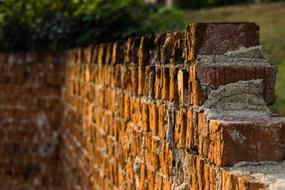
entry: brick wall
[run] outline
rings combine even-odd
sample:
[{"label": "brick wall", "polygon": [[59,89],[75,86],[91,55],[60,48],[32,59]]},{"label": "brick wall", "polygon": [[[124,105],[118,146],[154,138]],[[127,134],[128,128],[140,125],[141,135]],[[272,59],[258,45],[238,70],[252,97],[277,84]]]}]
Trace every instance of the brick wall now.
[{"label": "brick wall", "polygon": [[[35,143],[31,138],[18,146],[23,149],[13,151],[13,143],[22,138],[26,138],[26,133],[18,138],[14,134],[7,140],[0,140],[2,146],[7,146],[10,152],[0,159],[1,164],[17,155],[21,155],[19,162],[21,167],[8,161],[7,168],[12,168],[19,173],[8,174],[3,168],[1,175],[6,181],[25,184],[17,179],[26,175],[23,167],[29,166],[25,159],[33,163],[32,168],[38,168],[30,178],[32,186],[49,184],[62,189],[179,189],[211,189],[226,190],[230,189],[255,190],[276,189],[284,187],[285,155],[285,118],[270,113],[267,106],[275,102],[274,90],[276,69],[269,61],[265,52],[259,44],[259,27],[251,23],[219,23],[217,24],[195,24],[188,26],[184,32],[161,34],[128,39],[127,41],[96,45],[84,48],[72,49],[56,55],[36,57],[43,59],[43,63],[31,64],[27,57],[23,63],[14,63],[8,58],[2,59],[1,70],[5,77],[1,78],[1,84],[6,92],[2,95],[1,108],[1,129],[5,138],[7,127],[14,133],[22,128],[22,124],[5,127],[5,119],[21,121],[15,111],[8,117],[4,116],[10,107],[17,109],[22,96],[28,96],[33,102],[23,101],[27,109],[36,108],[34,115],[23,115],[24,119],[33,122],[31,135],[37,139],[43,138]],[[32,91],[24,91],[29,78],[35,75],[37,84]],[[25,71],[24,67],[37,68],[17,80],[11,77]],[[41,146],[51,145],[46,157],[41,154]],[[36,158],[24,148],[37,146]],[[16,96],[7,107],[7,99],[12,95]],[[15,85],[14,80],[23,82]],[[42,99],[46,100],[42,104],[38,102]],[[7,90],[14,87],[13,93]],[[17,61],[23,59],[14,56]]]},{"label": "brick wall", "polygon": [[12,53],[10,54],[1,54],[0,61],[0,89],[0,179],[0,189],[6,190],[11,189],[50,189],[50,185],[57,185],[57,161],[59,157],[59,135],[58,131],[61,120],[60,113],[61,109],[61,87],[64,81],[61,76],[62,72],[62,65],[55,59],[56,55],[51,53]]}]

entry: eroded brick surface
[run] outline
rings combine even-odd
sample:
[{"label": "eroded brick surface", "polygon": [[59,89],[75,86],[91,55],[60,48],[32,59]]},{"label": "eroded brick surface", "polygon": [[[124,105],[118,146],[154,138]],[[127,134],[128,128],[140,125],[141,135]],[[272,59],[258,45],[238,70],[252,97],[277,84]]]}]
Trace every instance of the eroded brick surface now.
[{"label": "eroded brick surface", "polygon": [[[274,89],[276,69],[261,52],[259,45],[258,26],[250,23],[221,23],[219,24],[196,24],[189,26],[185,32],[179,32],[132,38],[124,42],[118,42],[68,50],[58,55],[52,54],[33,56],[29,54],[8,56],[0,54],[1,68],[0,83],[3,90],[0,101],[1,138],[1,171],[0,180],[6,182],[2,189],[50,189],[56,188],[72,190],[105,189],[170,189],[210,189],[226,190],[230,189],[253,190],[270,187],[268,184],[245,173],[239,173],[224,167],[237,164],[241,161],[255,162],[262,161],[281,161],[285,155],[285,127],[284,118],[274,118],[269,116],[263,121],[249,121],[247,116],[232,118],[214,118],[208,117],[215,107],[215,111],[229,112],[234,111],[238,116],[241,112],[248,113],[261,109],[267,114],[266,105],[274,102]],[[227,107],[217,101],[216,106],[204,106],[208,110],[202,109],[205,102],[224,89],[231,91],[227,85],[241,81],[245,84],[256,82],[246,82],[253,79],[258,80],[258,89],[252,93],[246,88],[242,91],[246,95],[240,96],[235,91],[232,97],[221,96],[221,101],[226,103]],[[236,105],[241,102],[245,104],[240,110]],[[240,97],[248,97],[247,101],[239,100]],[[256,97],[252,103],[251,96]],[[245,50],[240,47],[250,48]]]}]

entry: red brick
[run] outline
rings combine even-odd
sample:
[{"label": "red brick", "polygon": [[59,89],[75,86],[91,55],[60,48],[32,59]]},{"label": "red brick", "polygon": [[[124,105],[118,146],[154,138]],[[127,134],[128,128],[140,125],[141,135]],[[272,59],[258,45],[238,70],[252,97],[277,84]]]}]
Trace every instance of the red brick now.
[{"label": "red brick", "polygon": [[285,125],[283,118],[272,118],[262,121],[211,121],[208,127],[208,132],[207,127],[199,124],[199,153],[206,155],[209,159],[211,161],[218,165],[228,165],[236,163],[240,161],[249,161],[253,162],[266,161],[281,161],[284,157],[284,151],[285,143],[283,138]]},{"label": "red brick", "polygon": [[155,180],[156,181],[155,185],[155,189],[158,190],[164,190],[163,187],[163,178],[156,173]]},{"label": "red brick", "polygon": [[155,94],[155,67],[153,66],[147,66],[145,72],[145,78],[144,93],[145,95],[150,97],[154,98]]},{"label": "red brick", "polygon": [[162,138],[165,138],[166,136],[167,120],[166,116],[167,114],[167,107],[163,104],[159,104],[157,105],[158,107],[158,136]]},{"label": "red brick", "polygon": [[150,129],[149,124],[150,120],[149,113],[149,106],[146,102],[142,102],[141,119],[142,117],[141,127],[143,131],[149,131],[149,127]]},{"label": "red brick", "polygon": [[124,98],[124,118],[128,120],[130,119],[130,113],[131,115],[130,111],[131,112],[130,108],[131,104],[130,101],[130,97],[127,95],[125,95]]},{"label": "red brick", "polygon": [[150,130],[153,136],[156,136],[158,132],[158,113],[157,104],[152,102],[152,103],[149,104],[149,124]]},{"label": "red brick", "polygon": [[138,53],[140,45],[141,39],[142,38],[136,37],[134,38],[129,38],[127,43],[127,47],[125,51],[125,59],[124,59],[126,64],[137,64],[138,62]]},{"label": "red brick", "polygon": [[184,105],[188,105],[189,103],[189,93],[190,93],[188,88],[189,84],[188,80],[189,76],[189,72],[181,69],[181,70],[178,71],[178,76],[177,74],[178,80],[178,92],[179,100],[179,104]]},{"label": "red brick", "polygon": [[122,79],[121,74],[121,66],[120,65],[116,65],[115,68],[115,72],[114,76],[115,74],[114,78],[115,82],[115,87],[121,87],[122,82],[121,81],[121,77]]},{"label": "red brick", "polygon": [[238,50],[241,47],[248,47],[255,46],[259,45],[259,28],[256,24],[250,23],[209,23],[211,24],[203,23],[196,23],[198,24],[189,25],[186,29],[185,38],[186,36],[186,57],[187,61],[192,61],[196,59],[197,55],[222,55],[228,51]]},{"label": "red brick", "polygon": [[140,185],[139,189],[142,190],[147,189],[147,174],[146,165],[143,163],[141,163],[140,168]]},{"label": "red brick", "polygon": [[170,84],[169,91],[170,89],[169,98],[170,102],[174,103],[178,103],[178,84],[177,79],[178,69],[174,67],[170,67]]},{"label": "red brick", "polygon": [[165,40],[167,34],[159,34],[155,36],[154,45],[154,50],[150,52],[150,64],[153,65],[158,65],[162,63],[165,63],[163,59],[163,52],[162,48],[164,44]]},{"label": "red brick", "polygon": [[161,170],[161,172],[165,175],[170,176],[172,175],[173,163],[174,157],[173,153],[168,144],[164,141],[162,141],[161,144],[161,150],[159,155],[159,159]]},{"label": "red brick", "polygon": [[153,50],[154,48],[154,42],[155,36],[151,35],[149,36],[145,36],[141,38],[139,50],[138,57],[138,64],[141,66],[145,66],[150,64],[150,50]]},{"label": "red brick", "polygon": [[163,85],[162,76],[161,69],[158,67],[156,67],[155,72],[155,84],[154,86],[155,90],[155,94],[154,98],[157,99],[161,99],[162,85]]},{"label": "red brick", "polygon": [[187,110],[187,118],[186,135],[185,139],[186,143],[185,141],[186,145],[185,143],[186,148],[191,148],[189,149],[195,150],[195,145],[198,138],[197,136],[198,134],[197,129],[198,131],[197,126],[195,127],[194,115],[193,111],[189,110],[188,112]]},{"label": "red brick", "polygon": [[138,91],[138,68],[136,67],[132,67],[130,68],[131,78],[131,92],[136,94]]},{"label": "red brick", "polygon": [[138,95],[143,95],[144,91],[144,86],[146,85],[145,82],[146,84],[145,77],[146,77],[145,74],[145,68],[143,67],[139,67],[138,70]]},{"label": "red brick", "polygon": [[154,190],[155,188],[155,175],[154,171],[148,170],[147,171],[147,175],[148,185],[148,189],[150,190]]},{"label": "red brick", "polygon": [[239,175],[227,170],[223,168],[216,169],[213,165],[209,163],[204,159],[198,156],[192,156],[191,155],[190,160],[189,172],[191,176],[190,181],[191,179],[191,188],[198,189],[208,189],[213,190],[219,187],[222,189],[242,189],[259,190],[263,188],[266,188],[266,185],[261,183],[256,182],[251,176],[247,175]]},{"label": "red brick", "polygon": [[187,123],[186,125],[187,119],[186,111],[183,109],[178,111],[177,110],[176,115],[175,127],[174,134],[175,143],[177,147],[178,148],[182,148],[186,147],[186,141]]},{"label": "red brick", "polygon": [[121,80],[123,89],[128,90],[126,91],[131,92],[132,86],[131,70],[131,68],[129,67],[121,67],[121,72],[122,78]]},{"label": "red brick", "polygon": [[274,89],[276,77],[276,68],[270,65],[266,66],[254,67],[246,66],[242,67],[232,66],[210,66],[212,65],[206,66],[201,64],[195,66],[191,68],[191,77],[193,77],[192,87],[193,91],[192,90],[191,96],[192,104],[202,105],[205,100],[207,99],[208,93],[207,91],[203,90],[201,84],[206,84],[213,89],[217,89],[219,86],[243,80],[262,79],[263,81],[264,89],[263,96],[265,100],[268,104],[273,104],[275,101],[275,96]]},{"label": "red brick", "polygon": [[222,177],[222,184],[221,186],[225,189],[243,189],[258,190],[265,189],[267,185],[261,183],[255,182],[254,181],[253,177],[247,176],[241,176],[233,175],[232,173],[225,170],[222,170],[221,179]]},{"label": "red brick", "polygon": [[170,89],[169,91],[170,82],[170,77],[169,68],[165,67],[163,67],[162,70],[162,82],[161,97],[164,100],[168,100],[169,98]]}]

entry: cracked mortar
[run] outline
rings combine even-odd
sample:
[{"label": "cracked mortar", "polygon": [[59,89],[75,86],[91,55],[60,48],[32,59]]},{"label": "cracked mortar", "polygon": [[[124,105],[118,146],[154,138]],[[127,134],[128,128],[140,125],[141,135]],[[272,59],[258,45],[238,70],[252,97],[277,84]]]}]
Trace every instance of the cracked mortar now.
[{"label": "cracked mortar", "polygon": [[[185,190],[190,188],[190,177],[189,173],[190,163],[190,156],[187,152],[186,150],[175,149],[175,154],[174,152],[175,160],[176,160],[173,172],[174,174],[173,184],[173,188],[177,190]],[[179,184],[179,173],[182,172],[184,177],[182,183],[180,182]],[[181,168],[179,168],[179,165],[181,165]],[[178,170],[181,169],[181,171]]]},{"label": "cracked mortar", "polygon": [[201,106],[199,111],[203,111],[207,115],[208,119],[237,120],[248,120],[265,119],[270,117],[270,112],[261,94],[263,89],[262,80],[250,80],[248,81],[240,81],[221,86],[216,90],[212,90],[204,104]]},{"label": "cracked mortar", "polygon": [[197,63],[198,65],[219,66],[230,66],[245,67],[243,66],[250,67],[273,67],[273,66],[270,62],[266,53],[262,48],[262,46],[253,46],[255,47],[245,48],[243,47],[238,50],[234,51],[229,51],[227,52],[223,55],[198,55],[197,59]]},{"label": "cracked mortar", "polygon": [[[209,91],[208,98],[204,103],[199,109],[200,113],[202,110],[207,115],[208,119],[237,120],[249,120],[266,119],[270,117],[270,112],[262,95],[263,91],[263,82],[260,78],[255,80],[241,81],[219,86],[218,89],[212,90],[208,84],[201,84],[205,86],[204,90]],[[244,66],[251,67],[273,67],[270,63],[265,52],[260,45],[255,47],[245,48],[243,47],[236,51],[230,51],[222,55],[217,56],[213,55],[202,55],[198,57],[197,65],[198,64],[213,66],[235,66],[240,67]]]}]

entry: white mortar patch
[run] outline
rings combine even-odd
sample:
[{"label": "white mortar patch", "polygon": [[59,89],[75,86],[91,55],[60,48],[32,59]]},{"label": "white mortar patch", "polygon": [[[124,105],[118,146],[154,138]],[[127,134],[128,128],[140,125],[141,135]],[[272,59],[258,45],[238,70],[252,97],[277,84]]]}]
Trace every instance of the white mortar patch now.
[{"label": "white mortar patch", "polygon": [[250,80],[246,81],[240,81],[233,83],[228,84],[219,86],[218,90],[212,90],[208,96],[208,98],[200,108],[199,111],[203,111],[207,115],[208,119],[215,119],[232,120],[236,119],[243,120],[253,120],[270,118],[270,112],[261,94],[263,90],[262,80]]},{"label": "white mortar patch", "polygon": [[285,161],[279,163],[275,162],[260,162],[256,163],[250,162],[242,162],[238,163],[231,167],[227,167],[224,169],[231,171],[233,174],[238,175],[247,175],[253,177],[254,181],[268,185],[270,190],[284,190],[285,188]]}]

